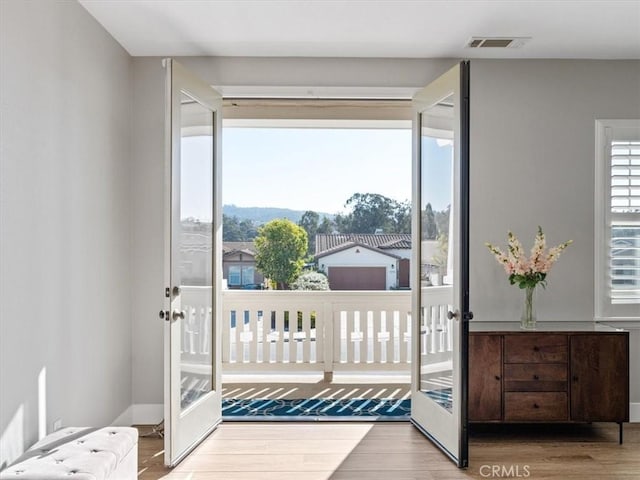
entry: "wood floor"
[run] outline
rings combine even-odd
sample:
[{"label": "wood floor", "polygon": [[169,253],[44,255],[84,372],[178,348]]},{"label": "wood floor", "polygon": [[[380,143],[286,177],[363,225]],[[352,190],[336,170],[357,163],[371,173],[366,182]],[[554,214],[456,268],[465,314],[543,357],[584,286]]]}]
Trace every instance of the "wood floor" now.
[{"label": "wood floor", "polygon": [[[139,446],[139,478],[146,480],[156,479],[173,480],[253,480],[383,480],[438,480],[500,478],[558,479],[567,480],[640,480],[640,424],[625,424],[625,444],[619,445],[617,441],[618,429],[616,424],[562,425],[473,426],[470,438],[470,467],[464,471],[458,469],[408,422],[353,423],[325,423],[319,422],[297,423],[228,423],[223,424],[173,471],[163,467],[163,440],[156,438],[141,438]],[[141,434],[149,431],[151,427],[139,427]]]}]

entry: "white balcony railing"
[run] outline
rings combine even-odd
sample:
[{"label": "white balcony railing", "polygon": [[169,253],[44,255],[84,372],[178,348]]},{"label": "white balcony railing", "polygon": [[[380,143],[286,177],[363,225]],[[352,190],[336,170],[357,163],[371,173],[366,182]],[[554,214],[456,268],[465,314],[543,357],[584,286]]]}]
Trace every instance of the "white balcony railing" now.
[{"label": "white balcony railing", "polygon": [[[314,371],[322,372],[347,371],[408,371],[411,360],[411,291],[329,291],[325,292],[226,290],[222,292],[222,348],[223,372],[228,373],[251,372]],[[183,287],[182,306],[186,314],[182,332],[183,361],[210,364],[212,348],[203,341],[211,320],[210,308],[206,308],[211,289],[200,287]],[[451,349],[450,322],[446,316],[451,300],[451,286],[424,288],[421,333],[421,354],[444,358]]]}]

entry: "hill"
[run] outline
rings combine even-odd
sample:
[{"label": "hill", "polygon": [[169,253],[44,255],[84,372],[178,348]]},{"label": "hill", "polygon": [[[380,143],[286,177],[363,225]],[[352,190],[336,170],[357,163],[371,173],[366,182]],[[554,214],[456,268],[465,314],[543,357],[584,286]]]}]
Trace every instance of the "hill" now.
[{"label": "hill", "polygon": [[[286,218],[296,223],[298,222],[304,213],[304,211],[295,210],[283,208],[267,207],[240,207],[233,205],[223,205],[223,214],[230,216],[235,216],[241,220],[246,219],[250,220],[258,224],[262,224],[277,218]],[[332,219],[334,215],[318,212],[321,219],[324,215]]]}]

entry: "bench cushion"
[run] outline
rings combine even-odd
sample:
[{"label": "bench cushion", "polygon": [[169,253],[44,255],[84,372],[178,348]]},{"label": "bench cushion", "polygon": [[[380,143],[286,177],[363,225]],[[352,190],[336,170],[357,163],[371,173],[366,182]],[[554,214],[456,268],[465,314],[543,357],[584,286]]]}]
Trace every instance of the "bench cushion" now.
[{"label": "bench cushion", "polygon": [[118,470],[122,463],[132,464],[131,454],[135,454],[135,460],[137,464],[137,451],[138,431],[132,427],[77,428],[63,428],[49,435],[34,445],[9,468],[0,473],[0,479],[53,480],[61,478],[77,480],[103,480],[112,479],[111,475]]}]

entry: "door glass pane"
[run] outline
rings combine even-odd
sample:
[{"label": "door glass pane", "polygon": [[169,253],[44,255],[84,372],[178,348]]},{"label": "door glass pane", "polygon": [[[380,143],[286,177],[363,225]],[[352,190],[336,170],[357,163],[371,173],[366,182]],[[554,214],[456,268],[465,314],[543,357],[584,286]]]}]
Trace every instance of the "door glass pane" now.
[{"label": "door glass pane", "polygon": [[423,112],[420,117],[421,149],[421,260],[420,264],[421,282],[420,308],[421,312],[420,345],[420,390],[444,409],[452,411],[452,388],[453,348],[452,321],[446,317],[453,304],[453,275],[455,271],[453,263],[453,221],[451,213],[453,209],[453,95]]},{"label": "door glass pane", "polygon": [[180,283],[181,309],[185,316],[181,321],[181,354],[180,358],[181,382],[181,409],[185,410],[197,400],[212,390],[213,381],[212,354],[212,317],[213,279],[212,275],[213,213],[213,113],[182,92],[181,99],[180,184],[180,245],[177,262],[181,276]]}]

